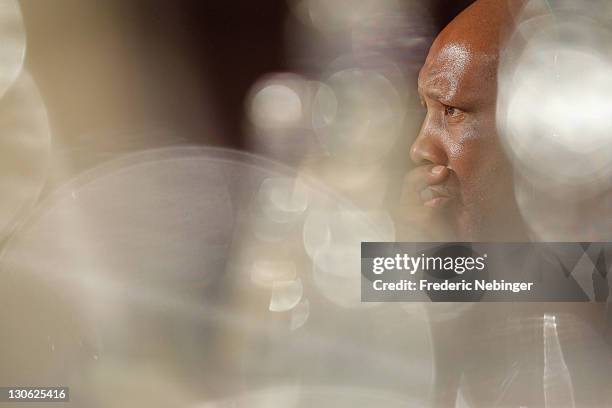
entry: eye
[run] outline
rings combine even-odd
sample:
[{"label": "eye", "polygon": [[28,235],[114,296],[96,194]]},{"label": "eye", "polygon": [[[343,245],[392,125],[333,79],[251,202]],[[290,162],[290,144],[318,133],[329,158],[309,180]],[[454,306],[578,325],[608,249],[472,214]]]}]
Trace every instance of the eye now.
[{"label": "eye", "polygon": [[453,117],[458,115],[460,111],[458,109],[451,106],[445,106],[445,115],[448,116]]},{"label": "eye", "polygon": [[465,112],[462,110],[453,106],[443,105],[444,111],[444,117],[446,122],[449,123],[459,123],[463,121],[465,117]]}]

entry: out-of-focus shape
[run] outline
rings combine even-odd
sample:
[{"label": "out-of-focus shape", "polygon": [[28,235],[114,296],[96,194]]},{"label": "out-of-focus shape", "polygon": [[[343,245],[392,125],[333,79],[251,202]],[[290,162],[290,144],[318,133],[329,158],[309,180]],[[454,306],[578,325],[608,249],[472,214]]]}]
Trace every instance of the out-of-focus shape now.
[{"label": "out-of-focus shape", "polygon": [[[3,383],[43,383],[95,376],[102,367],[96,364],[112,359],[134,362],[144,355],[151,364],[174,367],[189,342],[202,327],[194,324],[193,315],[206,319],[200,302],[213,283],[223,275],[234,233],[236,207],[243,204],[243,197],[254,197],[262,179],[287,176],[287,170],[249,155],[220,149],[195,147],[161,149],[130,155],[83,174],[50,195],[20,227],[6,244],[0,257],[1,297],[7,306],[0,311],[6,332],[0,374]],[[74,398],[92,398],[84,385],[73,388]],[[27,147],[40,148],[37,137],[29,136]],[[15,115],[30,126],[41,125],[37,121]],[[92,384],[93,388],[104,389],[113,384]],[[135,398],[130,406],[148,406]],[[106,381],[104,375],[91,381]],[[198,302],[192,301],[193,292],[197,294]],[[199,357],[191,354],[189,360]],[[28,101],[23,95],[19,100]]]},{"label": "out-of-focus shape", "polygon": [[557,331],[557,323],[555,315],[547,315],[544,315],[543,331],[544,351],[544,367],[543,380],[545,407],[567,407],[571,408],[575,407],[574,393],[571,377],[563,355]]},{"label": "out-of-focus shape", "polygon": [[[603,171],[607,173],[612,160],[608,152],[612,142],[608,132],[612,115],[612,82],[610,78],[612,71],[612,61],[605,55],[601,54],[596,50],[552,42],[556,31],[568,30],[572,34],[576,28],[557,23],[548,32],[540,33],[543,38],[536,36],[521,57],[521,61],[512,78],[515,87],[508,101],[506,144],[515,156],[535,178],[538,185],[578,184],[589,183]],[[554,172],[559,178],[549,179],[545,175]]]},{"label": "out-of-focus shape", "polygon": [[536,238],[544,240],[593,241],[609,239],[612,223],[612,140],[610,133],[612,126],[612,51],[609,46],[612,40],[612,34],[605,22],[606,16],[595,16],[589,6],[576,4],[572,14],[567,14],[563,7],[567,3],[552,1],[538,8],[543,2],[530,2],[524,15],[518,17],[517,29],[500,61],[497,118],[502,140],[515,165],[517,199],[522,213]]},{"label": "out-of-focus shape", "polygon": [[293,309],[291,317],[290,326],[291,330],[296,330],[303,326],[306,322],[310,314],[310,303],[308,299],[304,299]]},{"label": "out-of-focus shape", "polygon": [[[238,171],[241,165],[226,150],[184,147],[161,149],[130,155],[101,166],[78,177],[51,195],[8,244],[1,258],[2,268],[26,271],[46,279],[66,279],[75,284],[87,280],[87,276],[161,288],[205,286],[223,270],[233,232],[235,200],[230,191],[232,171]],[[83,292],[77,291],[87,302],[94,299]],[[71,281],[72,275],[80,280]]]},{"label": "out-of-focus shape", "polygon": [[276,222],[289,222],[302,215],[308,205],[308,192],[306,187],[298,180],[287,178],[268,178],[262,182],[258,197],[262,210],[267,217]]},{"label": "out-of-focus shape", "polygon": [[331,301],[343,307],[372,307],[377,303],[361,303],[361,288],[360,262],[361,241],[393,241],[395,237],[394,225],[387,213],[370,213],[344,208],[337,208],[336,210],[316,211],[309,215],[305,223],[303,240],[306,249],[313,261],[313,276],[318,289]]},{"label": "out-of-focus shape", "polygon": [[318,90],[313,101],[312,121],[314,129],[319,141],[326,151],[337,159],[364,164],[369,164],[380,161],[394,144],[402,127],[403,111],[402,102],[397,90],[385,76],[375,71],[357,68],[350,68],[332,74]]},{"label": "out-of-focus shape", "polygon": [[296,279],[296,266],[294,262],[288,261],[281,261],[277,260],[271,261],[265,261],[255,261],[252,268],[251,277],[252,282],[259,286],[267,288],[271,288],[275,281],[290,281]]},{"label": "out-of-focus shape", "polygon": [[26,37],[22,14],[17,0],[1,0],[0,3],[0,99],[12,84],[16,81],[22,70],[26,48]]},{"label": "out-of-focus shape", "polygon": [[248,117],[248,148],[267,157],[293,165],[297,165],[314,143],[309,121],[309,115],[313,92],[316,83],[296,74],[290,73],[271,73],[258,80],[252,87],[246,101]]},{"label": "out-of-focus shape", "polygon": [[317,251],[332,246],[342,246],[351,247],[355,250],[360,250],[361,241],[393,241],[395,237],[394,225],[389,215],[385,212],[368,212],[338,207],[333,205],[328,208],[322,207],[310,209],[304,223],[303,236],[304,245],[309,256],[314,258]]},{"label": "out-of-focus shape", "polygon": [[457,391],[457,396],[455,404],[455,408],[471,408],[470,404],[467,402],[465,398],[461,389],[459,389],[458,393]]},{"label": "out-of-focus shape", "polygon": [[331,230],[329,224],[329,216],[328,212],[322,209],[314,209],[309,211],[308,215],[305,220],[303,228],[303,240],[305,249],[308,255],[312,258],[319,249],[328,247],[331,241]]},{"label": "out-of-focus shape", "polygon": [[250,99],[249,114],[251,121],[257,126],[264,129],[272,129],[281,127],[294,126],[302,119],[303,104],[302,103],[302,89],[304,80],[298,76],[293,74],[279,74],[277,75],[271,75],[261,80],[255,85]]},{"label": "out-of-focus shape", "polygon": [[360,260],[360,247],[335,247],[325,248],[318,251],[313,259],[313,273],[314,281],[320,291],[327,299],[340,306],[348,308],[365,307],[372,307],[376,303],[361,303],[361,275],[359,274]]},{"label": "out-of-focus shape", "polygon": [[251,220],[255,235],[263,241],[274,242],[285,240],[292,231],[299,227],[310,201],[309,188],[296,178],[284,177],[271,177],[262,181],[254,204],[251,207]]},{"label": "out-of-focus shape", "polygon": [[[4,237],[24,215],[28,213],[39,196],[44,184],[49,161],[51,138],[46,108],[34,82],[28,73],[24,71],[16,80],[0,100],[0,131],[2,135],[0,139],[0,192],[3,198],[0,205],[0,237]],[[8,7],[9,2],[2,2],[3,7]]]},{"label": "out-of-focus shape", "polygon": [[291,310],[298,304],[302,297],[303,293],[303,287],[301,279],[298,278],[292,281],[282,281],[278,280],[273,282],[272,288],[272,292],[269,306],[269,310],[275,312],[283,312]]},{"label": "out-of-focus shape", "polygon": [[[285,200],[288,186],[295,187],[295,174],[289,168],[243,153],[204,147],[175,147],[129,155],[86,172],[48,196],[6,244],[0,258],[1,298],[10,308],[0,310],[7,334],[0,377],[6,383],[20,383],[33,378],[38,382],[87,376],[93,383],[75,385],[74,398],[103,398],[86,392],[92,388],[102,390],[115,387],[102,371],[110,360],[139,364],[143,361],[172,372],[179,372],[199,384],[223,384],[230,391],[241,381],[256,384],[256,377],[242,377],[239,369],[255,358],[253,341],[268,348],[271,364],[282,365],[285,360],[275,344],[289,349],[310,344],[301,337],[267,336],[271,334],[290,334],[312,318],[310,311],[312,299],[320,298],[311,283],[310,262],[303,250],[300,227],[311,201],[332,203],[348,212],[356,209],[320,186],[305,181],[297,200]],[[275,221],[260,214],[263,221],[294,225],[293,235],[282,236],[282,245],[267,245],[248,229],[253,208],[259,208],[263,184],[268,203],[276,204]],[[239,261],[247,254],[250,275],[235,274],[226,264]],[[202,370],[202,366],[228,369],[232,375],[217,380],[215,369]],[[337,347],[335,337],[313,345],[312,349]],[[237,355],[227,344],[240,345],[242,339],[248,342]],[[131,406],[147,406],[146,399],[133,398]],[[350,225],[360,218],[355,214],[344,221]],[[295,375],[294,367],[287,367],[284,375]],[[302,354],[297,354],[294,361],[305,364]],[[358,250],[351,259],[359,262]],[[254,250],[243,254],[251,244]],[[289,215],[277,209],[291,210]]]}]

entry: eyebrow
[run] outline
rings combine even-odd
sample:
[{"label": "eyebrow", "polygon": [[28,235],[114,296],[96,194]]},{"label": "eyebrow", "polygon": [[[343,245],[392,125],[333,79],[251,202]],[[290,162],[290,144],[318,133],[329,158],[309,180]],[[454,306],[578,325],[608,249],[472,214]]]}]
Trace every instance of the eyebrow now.
[{"label": "eyebrow", "polygon": [[429,83],[425,88],[418,86],[418,93],[420,97],[424,96],[437,101],[444,104],[451,104],[452,101],[447,92],[444,91],[440,86]]},{"label": "eyebrow", "polygon": [[430,88],[424,89],[420,87],[418,87],[418,91],[419,95],[428,97],[435,100],[442,101],[446,99],[443,96],[443,92],[438,88]]},{"label": "eyebrow", "polygon": [[[448,89],[446,92],[444,89],[450,86],[452,87],[452,81],[448,78],[443,70],[434,70],[427,73],[427,78],[422,79],[421,73],[419,73],[418,87],[417,88],[419,95],[423,95],[441,102],[449,102],[450,100],[448,93]],[[441,82],[447,83],[446,86]]]}]

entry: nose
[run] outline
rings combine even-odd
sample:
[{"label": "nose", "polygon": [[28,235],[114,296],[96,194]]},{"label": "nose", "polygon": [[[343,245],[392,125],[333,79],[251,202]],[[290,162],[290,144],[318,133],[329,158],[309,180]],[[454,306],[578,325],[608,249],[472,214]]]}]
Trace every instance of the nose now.
[{"label": "nose", "polygon": [[442,165],[448,165],[448,157],[444,149],[442,139],[439,133],[433,128],[429,118],[426,117],[417,138],[412,145],[410,149],[410,157],[414,164],[419,165],[429,164]]}]

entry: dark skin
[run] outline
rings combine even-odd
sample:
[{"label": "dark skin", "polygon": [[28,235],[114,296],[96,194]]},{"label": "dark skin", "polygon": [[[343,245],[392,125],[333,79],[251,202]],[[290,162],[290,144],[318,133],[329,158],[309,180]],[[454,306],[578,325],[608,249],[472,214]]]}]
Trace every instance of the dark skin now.
[{"label": "dark skin", "polygon": [[[503,7],[503,1],[479,0],[463,12],[442,31],[433,44],[418,78],[419,95],[427,113],[418,136],[410,150],[410,156],[416,167],[406,176],[403,200],[407,220],[413,225],[417,222],[437,240],[483,241],[500,240],[526,240],[526,234],[516,203],[513,190],[512,167],[504,153],[496,129],[497,68],[503,32],[511,20],[509,11]],[[455,319],[439,322],[435,318],[435,311],[431,311],[432,340],[436,356],[436,383],[433,391],[431,405],[437,407],[454,406],[460,379],[468,361],[479,361],[468,353],[478,333],[475,316],[484,317],[483,313],[468,313]],[[496,307],[487,306],[484,312],[496,314]]]},{"label": "dark skin", "polygon": [[[431,233],[435,241],[528,241],[527,231],[518,210],[515,197],[512,164],[504,153],[496,127],[497,70],[500,53],[522,2],[502,0],[478,0],[465,10],[442,31],[433,44],[418,78],[418,92],[427,113],[418,136],[411,148],[410,155],[416,167],[407,175],[403,200],[406,217],[413,227],[418,220],[421,229]],[[578,336],[570,322],[586,322],[594,328],[601,327],[600,308],[597,304],[487,304],[475,304],[471,310],[453,319],[438,321],[434,304],[429,309],[436,378],[431,398],[431,407],[454,407],[460,383],[465,397],[475,406],[496,406],[500,397],[511,406],[542,406],[544,402],[542,378],[543,354],[541,318],[546,312],[559,316],[559,337],[564,338],[566,331]],[[526,367],[517,374],[513,387],[521,392],[504,394],[502,385],[511,369],[508,364],[517,362],[521,356]],[[508,318],[520,321],[520,325],[505,325]],[[606,376],[593,375],[588,379],[592,383]],[[571,345],[576,349],[580,343],[573,336]],[[600,397],[587,395],[592,403]],[[605,388],[598,385],[595,389],[601,393]]]},{"label": "dark skin", "polygon": [[503,38],[512,21],[511,14],[502,1],[479,0],[466,9],[442,31],[433,44],[418,78],[418,89],[421,101],[427,112],[419,134],[410,151],[410,157],[417,167],[406,177],[406,189],[407,203],[413,205],[407,211],[421,214],[418,218],[440,230],[444,224],[445,238],[464,241],[493,240],[526,240],[526,234],[514,197],[511,165],[503,151],[496,129],[497,66]]}]

